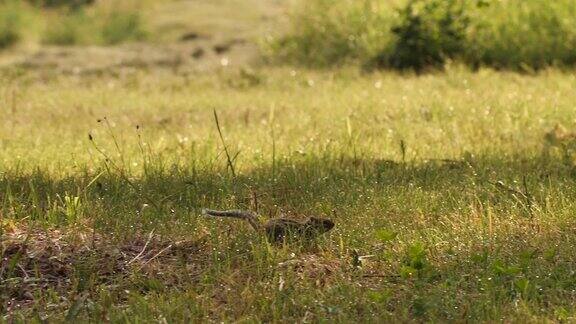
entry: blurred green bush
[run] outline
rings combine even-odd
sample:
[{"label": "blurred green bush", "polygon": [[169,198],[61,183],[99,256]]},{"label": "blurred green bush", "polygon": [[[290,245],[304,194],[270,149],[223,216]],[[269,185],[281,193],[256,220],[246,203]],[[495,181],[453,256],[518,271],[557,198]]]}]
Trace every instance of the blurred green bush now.
[{"label": "blurred green bush", "polygon": [[466,6],[466,0],[412,0],[399,12],[400,18],[399,22],[391,31],[396,37],[395,43],[391,53],[381,53],[376,59],[380,66],[390,66],[401,69],[411,68],[420,71],[428,67],[442,67],[446,60],[459,56],[465,51],[466,35],[470,25],[470,18]]},{"label": "blurred green bush", "polygon": [[142,5],[134,0],[110,1],[97,2],[93,0],[30,0],[26,1],[14,0],[0,0],[0,49],[12,46],[25,38],[38,39],[45,44],[66,46],[71,45],[114,45],[123,42],[145,40],[149,35],[141,11]]},{"label": "blurred green bush", "polygon": [[138,6],[125,1],[123,2],[99,4],[89,8],[84,8],[76,10],[62,10],[55,20],[55,23],[45,30],[43,37],[43,42],[48,44],[67,45],[84,44],[115,45],[123,42],[132,41],[145,40],[148,34]]},{"label": "blurred green bush", "polygon": [[430,68],[437,69],[454,60],[463,62],[473,67],[488,66],[501,69],[536,70],[551,66],[576,66],[576,0],[406,0],[402,1],[356,0],[309,0],[292,14],[292,27],[288,34],[270,42],[271,57],[277,61],[302,64],[312,66],[328,66],[351,62],[379,68],[411,69],[421,71]]},{"label": "blurred green bush", "polygon": [[62,46],[91,43],[95,43],[94,24],[94,20],[83,12],[85,11],[75,11],[66,14],[58,15],[50,25],[44,32],[42,36],[42,42],[46,44],[58,45]]},{"label": "blurred green bush", "polygon": [[96,0],[28,0],[28,2],[34,5],[51,8],[58,7],[65,7],[77,9],[87,5],[93,4]]},{"label": "blurred green bush", "polygon": [[143,21],[138,11],[132,10],[120,10],[109,12],[102,17],[101,36],[104,44],[108,45],[112,45],[127,41],[131,41],[142,40],[146,38],[147,34],[145,30]]},{"label": "blurred green bush", "polygon": [[18,5],[14,2],[8,1],[4,2],[0,1],[0,49],[2,49],[13,45],[21,39],[22,35],[22,17],[21,12]]}]

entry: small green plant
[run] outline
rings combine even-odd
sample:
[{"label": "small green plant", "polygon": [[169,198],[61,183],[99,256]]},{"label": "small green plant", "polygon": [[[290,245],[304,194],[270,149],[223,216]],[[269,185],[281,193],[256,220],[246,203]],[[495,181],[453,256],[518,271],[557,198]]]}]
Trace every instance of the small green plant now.
[{"label": "small green plant", "polygon": [[369,300],[376,304],[384,304],[388,302],[390,300],[391,296],[391,292],[387,290],[382,290],[380,291],[369,291],[367,294]]},{"label": "small green plant", "polygon": [[82,217],[83,211],[83,206],[79,197],[66,194],[64,197],[64,212],[67,220],[71,222],[75,221]]},{"label": "small green plant", "polygon": [[410,308],[411,314],[417,317],[421,317],[425,316],[428,308],[428,305],[426,299],[422,297],[418,296],[416,296],[413,300],[411,305]]},{"label": "small green plant", "polygon": [[45,210],[43,219],[50,223],[67,224],[73,224],[83,217],[84,207],[79,196],[71,196],[66,193],[64,195],[56,194],[56,199],[50,200],[47,205],[50,207]]},{"label": "small green plant", "polygon": [[377,238],[381,241],[384,242],[388,242],[394,240],[398,235],[398,233],[387,229],[381,229],[376,232],[376,234]]},{"label": "small green plant", "polygon": [[427,260],[427,254],[426,247],[421,243],[416,243],[407,247],[406,255],[403,261],[403,264],[400,270],[400,274],[403,278],[420,277],[430,266]]},{"label": "small green plant", "polygon": [[529,292],[531,285],[530,280],[529,280],[525,278],[521,278],[514,281],[514,287],[518,293],[522,295],[523,296],[527,296]]},{"label": "small green plant", "polygon": [[485,248],[484,248],[482,252],[476,253],[471,256],[471,260],[475,263],[481,265],[487,265],[489,260],[489,250]]},{"label": "small green plant", "polygon": [[493,263],[492,268],[493,272],[497,275],[504,276],[514,276],[520,273],[522,269],[518,266],[514,265],[508,265],[498,260]]}]

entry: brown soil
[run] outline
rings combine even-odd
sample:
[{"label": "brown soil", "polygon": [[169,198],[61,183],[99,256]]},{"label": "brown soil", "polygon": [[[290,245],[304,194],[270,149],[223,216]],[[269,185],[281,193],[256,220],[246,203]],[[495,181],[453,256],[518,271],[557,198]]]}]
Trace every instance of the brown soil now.
[{"label": "brown soil", "polygon": [[59,230],[28,230],[20,228],[10,230],[0,235],[0,309],[8,310],[13,307],[21,307],[31,303],[39,293],[50,291],[63,296],[72,290],[81,290],[82,281],[89,281],[95,285],[112,285],[129,276],[141,276],[159,281],[165,286],[174,286],[197,279],[205,268],[207,255],[202,241],[168,241],[151,234],[118,243],[104,236],[87,230],[81,231],[75,229],[64,232]]}]

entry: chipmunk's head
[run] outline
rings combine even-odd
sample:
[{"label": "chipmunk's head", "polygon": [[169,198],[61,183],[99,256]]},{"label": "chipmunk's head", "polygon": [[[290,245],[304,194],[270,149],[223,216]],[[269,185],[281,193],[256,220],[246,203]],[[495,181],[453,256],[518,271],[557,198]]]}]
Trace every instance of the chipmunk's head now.
[{"label": "chipmunk's head", "polygon": [[335,224],[332,220],[324,218],[310,217],[307,222],[308,225],[318,231],[323,232],[327,232],[331,230],[335,225]]}]

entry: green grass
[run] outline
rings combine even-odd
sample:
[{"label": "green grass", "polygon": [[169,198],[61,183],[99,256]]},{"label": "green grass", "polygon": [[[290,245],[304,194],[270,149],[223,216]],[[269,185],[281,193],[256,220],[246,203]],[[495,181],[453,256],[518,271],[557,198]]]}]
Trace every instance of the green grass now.
[{"label": "green grass", "polygon": [[[397,67],[397,61],[427,61],[428,57],[411,57],[418,54],[422,55],[439,52],[438,56],[447,55],[447,59],[458,60],[475,68],[479,66],[526,71],[537,70],[552,66],[573,67],[575,63],[576,33],[573,27],[576,22],[576,4],[570,0],[549,1],[541,0],[524,1],[520,0],[480,1],[483,5],[476,6],[474,1],[451,0],[458,8],[461,2],[466,9],[463,17],[448,14],[444,18],[440,9],[425,10],[425,4],[445,4],[449,1],[424,0],[402,1],[381,1],[373,0],[355,1],[316,0],[301,2],[301,6],[296,6],[291,15],[292,27],[286,35],[281,35],[271,42],[269,48],[272,58],[278,61],[302,64],[306,66],[336,66],[347,62],[373,66],[375,61],[384,68]],[[399,10],[406,7],[407,3],[414,3],[413,17],[418,19],[404,32],[411,32],[407,40],[400,39],[393,31],[395,27],[403,26]],[[446,21],[452,21],[456,30],[462,27],[464,34],[459,44],[451,44],[454,33],[438,33]],[[448,45],[463,49],[450,56],[450,48],[436,48]],[[414,44],[425,40],[423,47],[414,54]],[[408,51],[402,51],[403,41],[408,43]]]},{"label": "green grass", "polygon": [[[101,239],[74,264],[69,286],[33,290],[35,301],[20,308],[7,305],[7,298],[19,295],[18,277],[4,277],[0,293],[2,320],[40,318],[122,322],[182,322],[206,320],[221,321],[486,321],[531,322],[573,320],[576,315],[574,269],[576,176],[574,162],[558,146],[545,150],[545,134],[559,122],[574,130],[575,77],[553,70],[532,77],[484,70],[474,74],[458,68],[439,75],[416,76],[381,73],[364,75],[352,70],[316,71],[269,68],[252,72],[262,81],[237,88],[230,80],[244,75],[227,71],[193,77],[142,71],[119,75],[58,76],[20,71],[5,71],[0,82],[1,103],[8,111],[0,123],[0,219],[4,233],[32,227],[74,235],[94,231]],[[336,229],[312,245],[270,246],[243,224],[230,220],[206,219],[200,215],[200,208],[253,208],[256,196],[261,215],[322,215],[336,220]],[[198,247],[177,258],[156,272],[133,269],[127,272],[101,274],[118,252],[98,250],[146,238],[151,231],[165,242],[192,240]],[[230,172],[214,122],[213,109],[217,110],[226,145],[234,159],[235,176]],[[359,261],[354,255],[372,256]]]}]

